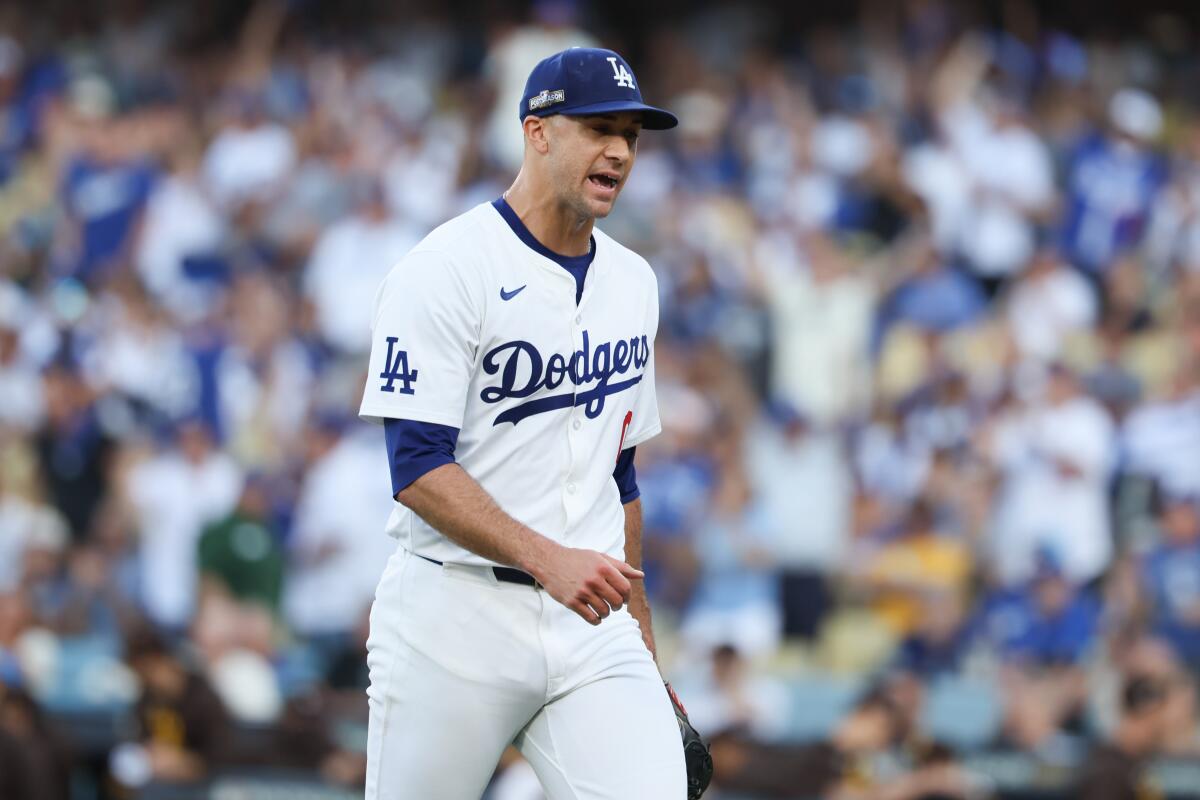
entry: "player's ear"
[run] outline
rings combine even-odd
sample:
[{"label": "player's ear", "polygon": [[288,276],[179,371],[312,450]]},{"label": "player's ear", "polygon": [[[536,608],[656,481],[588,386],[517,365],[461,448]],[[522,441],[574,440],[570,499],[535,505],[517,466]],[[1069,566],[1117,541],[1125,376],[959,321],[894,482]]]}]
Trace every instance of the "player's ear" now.
[{"label": "player's ear", "polygon": [[548,120],[534,115],[528,115],[522,123],[527,144],[541,154],[545,154],[549,148],[549,144],[547,136]]}]

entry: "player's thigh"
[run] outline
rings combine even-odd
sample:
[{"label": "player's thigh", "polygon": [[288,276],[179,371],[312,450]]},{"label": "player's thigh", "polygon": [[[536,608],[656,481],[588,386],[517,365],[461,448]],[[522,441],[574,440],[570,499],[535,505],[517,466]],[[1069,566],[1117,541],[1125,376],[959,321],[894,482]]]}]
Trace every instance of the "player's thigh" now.
[{"label": "player's thigh", "polygon": [[504,750],[523,721],[512,712],[512,706],[477,688],[462,683],[417,653],[409,653],[404,667],[396,672],[399,685],[392,688],[386,698],[371,697],[369,714],[366,800],[479,800]]},{"label": "player's thigh", "polygon": [[493,638],[503,609],[488,608],[488,596],[458,583],[446,583],[438,568],[405,553],[390,560],[372,607],[368,657],[370,673],[366,800],[479,800],[504,749],[537,708],[539,698],[513,674],[520,666],[509,663]]},{"label": "player's thigh", "polygon": [[686,800],[686,772],[678,724],[659,675],[651,664],[648,668],[632,670],[583,685],[542,708],[515,743],[536,770],[550,800]]}]

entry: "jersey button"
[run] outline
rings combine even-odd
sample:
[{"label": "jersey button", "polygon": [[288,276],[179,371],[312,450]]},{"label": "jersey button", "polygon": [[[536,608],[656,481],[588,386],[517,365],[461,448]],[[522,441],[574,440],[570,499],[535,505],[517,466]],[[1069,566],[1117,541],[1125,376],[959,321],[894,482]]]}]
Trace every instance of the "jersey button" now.
[{"label": "jersey button", "polygon": [[572,425],[575,430],[579,430],[581,428],[581,424],[580,420],[577,419],[572,422]]},{"label": "jersey button", "polygon": [[577,315],[574,320],[576,324],[580,324],[582,319],[581,315]]},{"label": "jersey button", "polygon": [[572,482],[566,484],[565,489],[570,494],[574,494],[576,490],[576,484]]}]

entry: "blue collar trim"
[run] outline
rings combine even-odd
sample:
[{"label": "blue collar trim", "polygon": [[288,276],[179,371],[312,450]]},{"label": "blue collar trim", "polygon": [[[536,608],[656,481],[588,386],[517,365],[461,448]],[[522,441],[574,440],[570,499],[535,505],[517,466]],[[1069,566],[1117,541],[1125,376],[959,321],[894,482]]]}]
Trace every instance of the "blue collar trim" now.
[{"label": "blue collar trim", "polygon": [[504,198],[500,196],[492,204],[505,220],[513,231],[529,248],[560,265],[573,274],[578,270],[585,270],[593,261],[596,251],[596,243],[594,237],[590,237],[590,246],[589,253],[581,256],[567,256],[556,253],[545,246],[535,238]]}]

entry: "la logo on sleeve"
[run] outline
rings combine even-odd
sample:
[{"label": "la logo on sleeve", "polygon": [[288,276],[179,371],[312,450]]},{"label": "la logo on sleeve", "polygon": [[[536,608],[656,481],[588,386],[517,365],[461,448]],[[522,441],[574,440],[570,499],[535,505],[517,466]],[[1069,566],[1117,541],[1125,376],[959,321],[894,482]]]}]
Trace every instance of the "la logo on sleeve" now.
[{"label": "la logo on sleeve", "polygon": [[[414,395],[415,391],[412,385],[416,382],[418,374],[416,369],[410,370],[407,351],[395,348],[398,341],[398,337],[387,337],[386,341],[388,345],[384,368],[379,377],[386,381],[379,389],[384,392]],[[397,390],[395,386],[397,381],[403,385]]]}]

